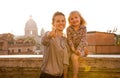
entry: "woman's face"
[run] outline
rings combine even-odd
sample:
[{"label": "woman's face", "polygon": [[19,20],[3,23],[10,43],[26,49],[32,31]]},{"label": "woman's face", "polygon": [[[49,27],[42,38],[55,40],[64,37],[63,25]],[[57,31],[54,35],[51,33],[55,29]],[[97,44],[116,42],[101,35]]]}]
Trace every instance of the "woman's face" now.
[{"label": "woman's face", "polygon": [[56,30],[63,31],[64,27],[65,29],[66,24],[66,20],[64,16],[62,15],[59,15],[55,16],[54,20],[53,25]]},{"label": "woman's face", "polygon": [[70,25],[75,26],[79,26],[81,21],[80,18],[79,14],[78,13],[74,13],[70,15],[69,21]]}]

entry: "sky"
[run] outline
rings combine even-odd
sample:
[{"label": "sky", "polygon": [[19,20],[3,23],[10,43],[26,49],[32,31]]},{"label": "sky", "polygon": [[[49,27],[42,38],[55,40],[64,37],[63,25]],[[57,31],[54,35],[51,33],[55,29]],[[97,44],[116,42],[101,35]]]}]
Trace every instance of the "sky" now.
[{"label": "sky", "polygon": [[[116,27],[118,29],[117,33],[120,33],[120,1],[118,0],[0,0],[0,34],[7,33],[12,33],[15,35],[24,35],[24,33],[25,23],[29,20],[29,16],[32,15],[33,20],[36,22],[38,29],[38,34],[40,34],[41,27],[45,29],[45,31],[51,30],[51,23],[52,15],[57,11],[63,12],[65,15],[67,21],[69,13],[74,10],[78,10],[86,21],[87,23],[87,31],[96,31],[107,32],[107,30],[112,30]],[[68,24],[68,22],[66,26],[67,28]]]}]

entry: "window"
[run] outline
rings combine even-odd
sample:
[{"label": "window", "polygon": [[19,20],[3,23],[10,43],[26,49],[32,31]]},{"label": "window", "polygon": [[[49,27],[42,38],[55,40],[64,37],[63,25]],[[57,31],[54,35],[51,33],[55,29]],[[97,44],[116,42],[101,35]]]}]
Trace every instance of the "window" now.
[{"label": "window", "polygon": [[18,49],[18,53],[21,53],[21,49]]}]

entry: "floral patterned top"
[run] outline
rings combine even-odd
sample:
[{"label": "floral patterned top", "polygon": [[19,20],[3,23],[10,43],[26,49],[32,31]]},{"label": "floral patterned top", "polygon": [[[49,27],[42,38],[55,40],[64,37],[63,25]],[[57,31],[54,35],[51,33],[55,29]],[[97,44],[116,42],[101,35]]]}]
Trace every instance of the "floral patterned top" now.
[{"label": "floral patterned top", "polygon": [[77,50],[81,50],[79,51],[83,50],[84,47],[88,45],[87,40],[87,36],[86,38],[87,32],[86,26],[80,26],[78,30],[76,32],[72,26],[69,26],[67,29],[67,37],[68,43],[71,49],[71,47],[73,47]]}]

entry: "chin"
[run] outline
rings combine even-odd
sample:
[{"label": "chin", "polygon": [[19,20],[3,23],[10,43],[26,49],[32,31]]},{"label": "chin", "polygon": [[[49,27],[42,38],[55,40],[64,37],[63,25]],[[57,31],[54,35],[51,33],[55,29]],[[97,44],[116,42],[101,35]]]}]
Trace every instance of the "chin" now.
[{"label": "chin", "polygon": [[58,29],[59,31],[63,31],[63,29]]}]

